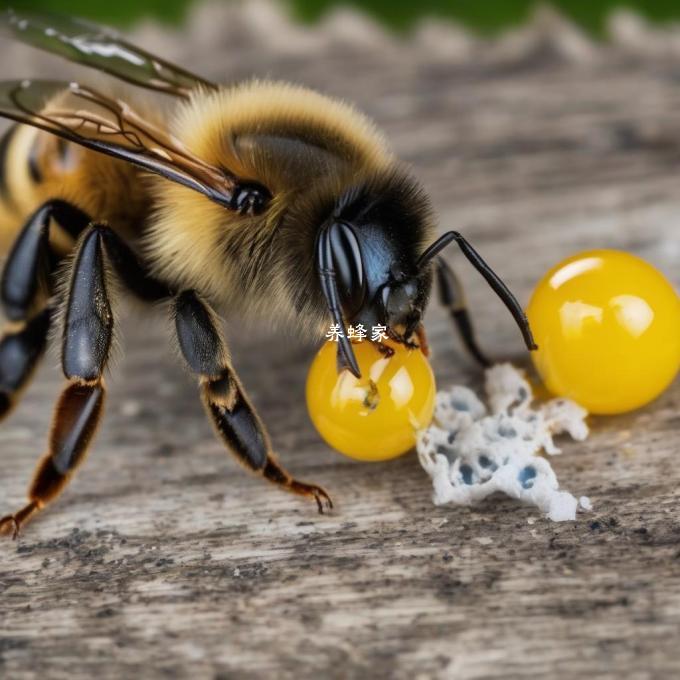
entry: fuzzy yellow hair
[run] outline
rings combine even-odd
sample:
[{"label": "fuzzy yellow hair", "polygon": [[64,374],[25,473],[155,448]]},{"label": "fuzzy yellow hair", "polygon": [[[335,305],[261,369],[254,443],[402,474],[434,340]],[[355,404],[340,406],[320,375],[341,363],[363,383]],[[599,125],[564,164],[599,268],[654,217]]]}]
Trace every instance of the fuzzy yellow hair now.
[{"label": "fuzzy yellow hair", "polygon": [[[157,210],[145,240],[146,251],[158,274],[179,288],[186,287],[199,289],[224,309],[237,308],[241,313],[268,318],[275,304],[277,320],[287,316],[291,319],[300,318],[291,307],[290,296],[282,294],[289,282],[281,280],[281,269],[273,269],[267,274],[272,287],[256,296],[243,288],[249,262],[238,263],[238,249],[257,254],[270,248],[282,218],[291,208],[292,197],[315,193],[327,186],[327,193],[336,195],[361,176],[377,174],[392,166],[394,159],[384,139],[370,120],[351,105],[297,85],[255,80],[214,92],[198,91],[187,104],[181,106],[172,126],[173,133],[193,154],[241,179],[260,183],[272,192],[272,199],[263,217],[241,216],[184,187],[157,179],[154,193]],[[236,261],[226,262],[224,252],[237,253]],[[287,152],[275,145],[291,143]],[[245,310],[243,302],[246,292],[250,293]]]}]

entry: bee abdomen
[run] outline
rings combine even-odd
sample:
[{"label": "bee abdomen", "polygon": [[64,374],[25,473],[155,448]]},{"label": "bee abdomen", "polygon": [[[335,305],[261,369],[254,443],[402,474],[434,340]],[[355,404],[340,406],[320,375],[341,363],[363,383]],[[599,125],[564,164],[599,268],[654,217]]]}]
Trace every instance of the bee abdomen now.
[{"label": "bee abdomen", "polygon": [[31,208],[37,207],[40,201],[41,187],[44,177],[40,164],[39,131],[29,127],[20,125],[12,125],[0,139],[0,254],[6,253]]},{"label": "bee abdomen", "polygon": [[0,139],[0,199],[3,208],[13,209],[15,206],[11,192],[8,186],[8,158],[10,149],[12,145],[12,141],[18,126],[13,124]]}]

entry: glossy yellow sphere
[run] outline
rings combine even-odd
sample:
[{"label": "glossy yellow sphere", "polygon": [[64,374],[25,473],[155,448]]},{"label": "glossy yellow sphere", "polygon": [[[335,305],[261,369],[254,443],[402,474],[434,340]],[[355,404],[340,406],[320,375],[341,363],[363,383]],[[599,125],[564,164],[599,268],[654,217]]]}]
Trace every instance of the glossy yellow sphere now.
[{"label": "glossy yellow sphere", "polygon": [[351,458],[367,461],[379,461],[394,458],[408,452],[415,444],[417,431],[429,425],[433,414],[436,388],[434,377],[428,361],[419,349],[408,349],[402,345],[389,343],[395,353],[390,357],[383,356],[374,344],[367,342],[354,343],[353,348],[363,378],[358,379],[346,370],[338,375],[336,367],[337,342],[329,342],[324,344],[316,356],[309,371],[306,388],[307,403],[310,416],[319,433],[330,446]]},{"label": "glossy yellow sphere", "polygon": [[538,284],[531,299],[527,312],[539,350],[532,354],[535,365],[547,387],[554,394],[572,398],[593,413],[604,414],[622,413],[642,406],[657,397],[673,380],[680,366],[680,298],[662,274],[644,260],[625,252],[612,250],[592,250],[574,255],[551,269]]}]

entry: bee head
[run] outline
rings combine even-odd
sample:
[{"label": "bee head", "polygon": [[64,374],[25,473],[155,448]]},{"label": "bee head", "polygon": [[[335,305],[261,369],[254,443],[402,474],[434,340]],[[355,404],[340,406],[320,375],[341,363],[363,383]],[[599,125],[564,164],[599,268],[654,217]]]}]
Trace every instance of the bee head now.
[{"label": "bee head", "polygon": [[339,338],[338,356],[339,366],[359,376],[359,369],[346,331],[349,326],[363,326],[371,339],[371,329],[382,326],[386,335],[398,342],[408,342],[420,324],[428,301],[432,284],[431,266],[420,266],[419,259],[431,230],[429,202],[423,193],[409,181],[400,177],[385,186],[354,189],[345,196],[320,229],[316,244],[316,264],[322,291],[332,319],[344,332]]}]

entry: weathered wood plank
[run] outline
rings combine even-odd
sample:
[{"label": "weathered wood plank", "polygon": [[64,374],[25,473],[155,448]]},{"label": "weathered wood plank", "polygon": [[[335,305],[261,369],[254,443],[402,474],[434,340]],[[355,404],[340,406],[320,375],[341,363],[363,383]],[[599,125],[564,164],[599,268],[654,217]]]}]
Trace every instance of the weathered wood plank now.
[{"label": "weathered wood plank", "polygon": [[[574,523],[553,524],[505,499],[493,500],[473,511],[432,507],[428,479],[413,456],[377,466],[357,465],[334,454],[317,438],[304,412],[304,378],[313,347],[232,330],[235,363],[268,424],[275,444],[292,471],[329,487],[338,505],[332,516],[318,517],[314,507],[251,478],[223,453],[204,418],[193,383],[175,363],[161,314],[155,319],[129,318],[124,335],[125,356],[112,377],[108,416],[89,461],[64,496],[15,543],[0,543],[0,675],[7,677],[246,677],[667,678],[680,674],[680,532],[677,454],[680,443],[680,390],[677,385],[652,406],[625,417],[593,419],[593,436],[584,444],[567,443],[555,467],[566,488],[592,497],[596,512]],[[146,45],[221,79],[254,74],[287,77],[354,100],[377,119],[432,193],[443,225],[465,231],[524,301],[543,270],[567,254],[592,246],[624,247],[645,256],[680,285],[680,136],[677,50],[644,49],[651,36],[597,48],[582,42],[568,43],[545,20],[514,40],[485,46],[444,28],[431,27],[403,46],[344,15],[303,36],[271,15],[267,5],[249,3],[241,9],[203,7],[183,40],[149,26],[138,31]],[[61,382],[54,355],[12,419],[0,430],[2,512],[22,502],[25,486],[43,445],[51,407]],[[500,304],[463,263],[459,264],[485,345],[495,356],[523,358],[519,336]],[[442,313],[432,308],[428,324],[439,382],[480,381],[475,367],[461,354]],[[0,76],[63,74],[65,68],[21,47],[1,45]]]}]

